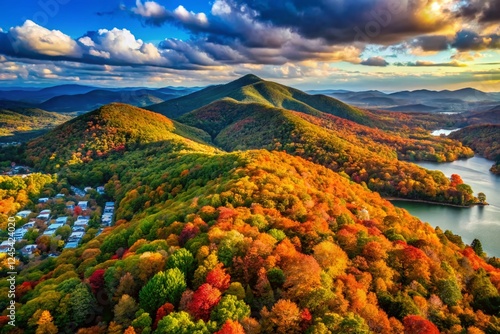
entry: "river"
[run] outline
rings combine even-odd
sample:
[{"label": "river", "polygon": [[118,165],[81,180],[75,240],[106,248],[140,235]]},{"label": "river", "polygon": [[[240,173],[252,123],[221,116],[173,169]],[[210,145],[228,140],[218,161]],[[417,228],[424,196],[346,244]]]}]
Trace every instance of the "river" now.
[{"label": "river", "polygon": [[393,201],[394,205],[407,209],[412,214],[435,227],[439,226],[443,231],[448,230],[461,236],[463,241],[469,245],[474,238],[480,239],[484,250],[490,256],[500,257],[500,177],[488,172],[493,162],[478,156],[465,160],[460,160],[448,163],[419,162],[418,165],[431,170],[441,170],[448,178],[452,174],[459,174],[467,185],[471,186],[476,196],[480,192],[485,192],[489,206],[475,206],[471,208],[461,208],[419,203]]}]

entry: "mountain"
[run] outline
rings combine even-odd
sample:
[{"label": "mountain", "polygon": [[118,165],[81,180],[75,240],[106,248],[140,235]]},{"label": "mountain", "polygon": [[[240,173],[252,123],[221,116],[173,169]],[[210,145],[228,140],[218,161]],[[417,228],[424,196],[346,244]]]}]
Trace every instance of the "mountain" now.
[{"label": "mountain", "polygon": [[[406,112],[410,111],[440,113],[438,112],[455,113],[460,113],[474,111],[483,111],[491,108],[500,102],[500,95],[497,93],[487,93],[471,88],[466,88],[454,91],[445,90],[439,91],[426,90],[426,89],[411,91],[403,91],[391,93],[386,93],[374,90],[357,92],[337,90],[322,90],[327,94],[344,102],[359,107],[373,109],[392,107],[390,110]],[[429,107],[422,107],[418,108],[419,105],[424,105]],[[311,93],[316,91],[308,91]]]},{"label": "mountain", "polygon": [[248,75],[224,85],[212,86],[180,98],[174,99],[155,105],[148,107],[147,109],[164,114],[168,117],[175,119],[189,112],[202,107],[215,101],[225,98],[230,98],[240,102],[251,102],[260,103],[269,106],[294,110],[314,115],[323,112],[356,121],[362,124],[372,124],[377,121],[364,111],[350,106],[332,98],[322,95],[310,95],[299,90],[288,87],[272,82],[263,80],[255,75]]},{"label": "mountain", "polygon": [[42,131],[46,131],[69,120],[70,116],[61,115],[49,112],[22,104],[0,101],[0,142],[11,142],[20,141],[34,135],[40,135]]},{"label": "mountain", "polygon": [[211,138],[203,131],[172,121],[161,115],[128,105],[116,103],[104,106],[92,112],[82,115],[63,124],[46,134],[27,143],[27,153],[30,163],[41,168],[55,170],[66,165],[91,161],[108,155],[114,152],[122,152],[126,150],[131,150],[142,145],[152,143],[161,143],[169,146],[173,150],[195,150],[205,152],[212,152],[217,150],[204,143]]},{"label": "mountain", "polygon": [[172,94],[164,93],[156,90],[142,89],[137,90],[123,90],[119,91],[101,90],[93,90],[84,94],[68,95],[63,95],[51,98],[40,105],[40,107],[48,110],[60,112],[89,111],[113,102],[121,102],[141,107],[149,105],[156,104],[175,97],[178,97],[180,93]]},{"label": "mountain", "polygon": [[61,85],[34,90],[25,89],[17,90],[12,90],[2,91],[0,88],[0,99],[18,101],[32,103],[41,103],[53,97],[61,95],[76,94],[84,94],[96,89],[96,87],[72,84],[65,85]]}]

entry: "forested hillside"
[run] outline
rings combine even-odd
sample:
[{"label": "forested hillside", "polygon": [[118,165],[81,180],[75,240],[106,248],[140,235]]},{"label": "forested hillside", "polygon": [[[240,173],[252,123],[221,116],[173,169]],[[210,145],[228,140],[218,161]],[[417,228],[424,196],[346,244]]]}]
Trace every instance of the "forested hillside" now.
[{"label": "forested hillside", "polygon": [[480,154],[486,158],[497,162],[492,166],[491,171],[496,174],[500,174],[500,125],[488,124],[471,126],[470,126],[450,134],[449,137],[460,141],[466,145],[474,149],[474,151]]},{"label": "forested hillside", "polygon": [[361,125],[329,114],[319,113],[315,116],[267,106],[256,103],[242,103],[229,99],[224,99],[179,117],[178,121],[208,131],[216,145],[228,151],[264,148],[271,150],[283,150],[291,154],[300,156],[325,166],[335,171],[347,173],[354,182],[367,184],[369,188],[386,196],[391,196],[423,199],[463,205],[473,202],[471,190],[464,185],[457,187],[450,185],[450,181],[440,172],[427,171],[415,165],[400,160],[450,161],[474,155],[472,150],[453,140],[420,134],[412,137],[410,132],[391,133]]},{"label": "forested hillside", "polygon": [[18,132],[26,132],[36,130],[49,129],[66,121],[71,120],[69,116],[52,113],[40,109],[17,106],[16,107],[14,102],[4,106],[0,101],[0,140],[4,137],[8,137],[8,141],[15,141],[19,139],[14,135]]},{"label": "forested hillside", "polygon": [[[464,330],[493,333],[499,330],[498,310],[500,271],[463,244],[458,236],[432,228],[359,185],[324,167],[284,153],[257,151],[223,154],[189,153],[183,155],[156,147],[148,150],[112,154],[108,159],[89,162],[85,167],[99,169],[110,165],[114,174],[106,186],[108,193],[119,202],[116,225],[75,250],[65,250],[58,258],[50,258],[22,266],[18,280],[18,324],[27,334],[48,326],[65,333],[114,333],[128,332],[155,333],[279,333],[344,333],[348,331],[360,333],[444,332],[455,333]],[[7,285],[3,285],[0,295],[4,298]],[[73,169],[74,177],[83,172]]]}]

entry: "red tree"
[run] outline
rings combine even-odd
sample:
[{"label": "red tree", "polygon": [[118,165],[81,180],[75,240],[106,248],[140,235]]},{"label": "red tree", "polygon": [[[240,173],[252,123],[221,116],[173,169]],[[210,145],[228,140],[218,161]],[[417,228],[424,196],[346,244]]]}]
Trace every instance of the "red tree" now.
[{"label": "red tree", "polygon": [[155,322],[153,326],[153,329],[156,329],[159,321],[164,317],[174,311],[174,306],[170,303],[166,303],[163,305],[157,310]]},{"label": "red tree", "polygon": [[104,283],[104,278],[105,270],[103,269],[98,269],[94,271],[94,273],[89,277],[89,281],[90,287],[91,287],[94,294],[102,288],[104,287],[105,281]]},{"label": "red tree", "polygon": [[438,334],[440,333],[437,327],[431,322],[419,316],[415,315],[409,315],[404,318],[403,322],[405,330],[405,334]]},{"label": "red tree", "polygon": [[463,180],[461,179],[460,175],[456,174],[452,174],[451,177],[450,181],[451,181],[450,185],[453,187],[455,187],[461,184],[463,184]]},{"label": "red tree", "polygon": [[223,292],[229,288],[230,284],[230,275],[226,273],[226,270],[222,268],[223,264],[219,263],[218,265],[207,274],[206,281],[209,284]]},{"label": "red tree", "polygon": [[197,319],[201,319],[208,322],[211,310],[218,304],[221,298],[221,291],[209,284],[205,283],[198,288],[194,293],[192,299],[188,305],[188,310],[191,314],[191,315]]}]

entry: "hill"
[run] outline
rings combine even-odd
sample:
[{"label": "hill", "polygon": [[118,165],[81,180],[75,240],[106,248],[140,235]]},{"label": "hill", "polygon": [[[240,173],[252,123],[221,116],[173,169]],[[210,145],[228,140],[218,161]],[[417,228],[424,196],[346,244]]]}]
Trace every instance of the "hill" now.
[{"label": "hill", "polygon": [[[430,172],[411,164],[398,159],[444,161],[473,156],[472,150],[462,146],[458,142],[428,135],[414,138],[405,138],[398,134],[370,128],[329,114],[319,113],[315,116],[257,103],[243,103],[230,99],[223,99],[186,114],[178,119],[181,122],[201,129],[209,133],[215,145],[229,151],[263,148],[270,150],[283,150],[291,154],[300,156],[325,166],[335,171],[345,173],[357,183],[365,182],[369,188],[388,196],[424,199],[457,204],[465,204],[473,200],[472,196],[461,193],[458,197],[451,196],[449,180],[440,173]],[[414,187],[409,185],[416,180],[425,187]]]},{"label": "hill", "polygon": [[208,152],[215,151],[210,147],[205,145],[205,140],[210,140],[209,136],[201,130],[191,128],[185,125],[174,122],[161,115],[128,105],[115,103],[105,106],[67,122],[44,135],[28,143],[27,148],[27,154],[30,163],[40,168],[54,170],[66,165],[76,164],[103,157],[112,152],[119,152],[133,149],[143,144],[163,142],[167,143],[175,150],[196,150]]},{"label": "hill", "polygon": [[472,148],[476,152],[488,159],[496,162],[491,171],[496,174],[500,174],[500,125],[486,124],[480,125],[473,125],[454,132],[449,135],[449,137],[459,141]]},{"label": "hill", "polygon": [[46,131],[64,122],[68,121],[71,117],[49,112],[36,108],[27,107],[22,104],[12,103],[0,103],[0,142],[11,142],[20,141],[31,133],[35,132],[40,135],[40,131]]},{"label": "hill", "polygon": [[500,124],[500,105],[487,110],[479,112],[473,112],[465,114],[466,120],[466,125],[483,124]]},{"label": "hill", "polygon": [[161,113],[171,118],[175,119],[189,112],[224,98],[230,98],[240,102],[250,102],[259,103],[268,106],[294,110],[309,114],[315,115],[321,112],[327,113],[355,121],[361,124],[374,125],[382,125],[375,117],[367,112],[350,106],[325,95],[310,95],[299,90],[272,82],[263,80],[253,75],[247,75],[239,79],[224,85],[212,86],[189,95],[148,107],[147,109]]}]

